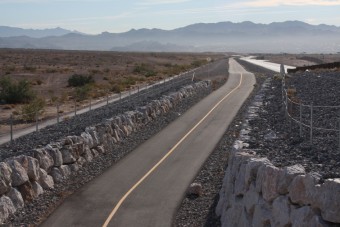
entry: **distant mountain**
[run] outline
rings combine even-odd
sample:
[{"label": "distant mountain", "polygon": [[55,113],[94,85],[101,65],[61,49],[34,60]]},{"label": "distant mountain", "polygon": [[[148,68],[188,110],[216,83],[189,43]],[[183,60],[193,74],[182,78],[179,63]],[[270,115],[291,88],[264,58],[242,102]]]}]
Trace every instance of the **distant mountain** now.
[{"label": "distant mountain", "polygon": [[225,22],[215,23],[201,23],[179,28],[173,30],[151,29],[141,29],[137,30],[133,29],[127,32],[121,33],[112,33],[104,32],[98,35],[88,35],[69,32],[61,36],[51,36],[40,38],[21,37],[0,38],[0,47],[15,48],[40,48],[63,49],[86,50],[104,50],[127,51],[151,51],[172,52],[176,51],[193,52],[197,51],[242,52],[283,52],[290,53],[311,52],[315,53],[322,52],[331,53],[340,52],[340,27],[327,25],[312,25],[298,21],[277,22],[269,24],[258,24],[247,21],[240,23]]},{"label": "distant mountain", "polygon": [[80,32],[67,30],[59,27],[51,29],[25,29],[13,27],[4,26],[0,26],[0,37],[10,37],[25,36],[33,38],[41,38],[51,36],[61,36],[65,35],[69,33],[78,33]]}]

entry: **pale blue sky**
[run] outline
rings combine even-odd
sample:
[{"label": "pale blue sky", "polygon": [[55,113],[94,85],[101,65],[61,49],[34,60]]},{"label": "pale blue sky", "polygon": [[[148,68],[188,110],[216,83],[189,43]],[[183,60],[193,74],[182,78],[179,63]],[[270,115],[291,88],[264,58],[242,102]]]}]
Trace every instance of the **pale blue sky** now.
[{"label": "pale blue sky", "polygon": [[133,28],[137,29],[142,28],[153,28],[172,29],[200,22],[206,23],[226,21],[238,22],[247,21],[252,21],[258,23],[264,23],[279,22],[289,20],[299,20],[313,24],[318,24],[323,23],[340,26],[340,0],[288,0],[284,1],[272,0],[256,0],[252,1],[248,0],[178,0],[135,0],[0,0],[0,25],[38,29],[60,27],[92,34],[97,34],[104,31],[113,32],[122,32],[127,31]]}]

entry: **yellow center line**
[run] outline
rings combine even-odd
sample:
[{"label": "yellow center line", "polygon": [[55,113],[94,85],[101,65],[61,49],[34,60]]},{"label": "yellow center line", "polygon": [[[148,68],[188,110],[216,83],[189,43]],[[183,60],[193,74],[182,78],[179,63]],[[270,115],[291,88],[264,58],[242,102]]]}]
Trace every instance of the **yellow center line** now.
[{"label": "yellow center line", "polygon": [[176,145],[173,146],[171,150],[169,150],[167,154],[159,161],[133,186],[129,189],[126,193],[119,201],[109,215],[102,227],[107,227],[109,223],[127,197],[140,185],[151,173],[155,171],[162,162],[169,157],[180,144],[198,127],[215,109],[227,98],[241,86],[243,78],[243,74],[241,72],[240,77],[240,81],[237,87],[236,87],[220,100],[203,118],[180,140],[178,141]]}]

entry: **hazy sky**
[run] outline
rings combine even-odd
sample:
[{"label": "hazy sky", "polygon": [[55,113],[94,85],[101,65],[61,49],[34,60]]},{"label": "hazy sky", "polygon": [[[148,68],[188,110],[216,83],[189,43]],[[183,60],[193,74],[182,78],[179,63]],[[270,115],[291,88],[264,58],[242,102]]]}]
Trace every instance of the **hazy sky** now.
[{"label": "hazy sky", "polygon": [[0,0],[0,25],[11,26],[26,28],[45,28],[62,27],[67,29],[76,30],[87,33],[96,34],[106,31],[113,32],[121,32],[130,30],[132,28],[154,28],[171,29],[188,25],[194,23],[202,22],[206,23],[226,21],[238,22],[247,21],[251,21],[259,23],[264,23],[277,22],[289,20],[299,20],[314,24],[318,24],[323,23],[340,26],[340,0],[287,0],[283,1],[273,0],[238,0],[137,0],[20,0]]}]

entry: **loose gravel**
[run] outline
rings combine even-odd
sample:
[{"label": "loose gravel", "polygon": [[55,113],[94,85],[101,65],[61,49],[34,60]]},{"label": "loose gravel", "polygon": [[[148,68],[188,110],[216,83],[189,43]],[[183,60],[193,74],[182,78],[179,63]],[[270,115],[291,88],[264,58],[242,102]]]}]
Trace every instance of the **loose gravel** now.
[{"label": "loose gravel", "polygon": [[[16,212],[15,215],[11,216],[8,221],[8,225],[19,226],[37,226],[68,196],[73,193],[82,186],[103,172],[109,167],[113,165],[138,146],[161,130],[177,118],[195,104],[208,95],[212,90],[206,89],[193,96],[186,98],[176,106],[173,110],[151,122],[145,127],[138,132],[134,133],[125,140],[120,143],[115,145],[114,152],[102,156],[97,158],[92,162],[83,167],[80,171],[74,173],[66,180],[60,184],[56,184],[54,189],[45,191],[45,193],[32,202]],[[22,153],[26,150],[36,146],[42,146],[48,143],[64,136],[73,134],[78,135],[87,126],[95,124],[99,120],[107,118],[121,111],[130,110],[134,109],[136,105],[142,105],[146,102],[157,97],[149,97],[145,100],[139,100],[139,103],[128,102],[126,106],[122,105],[118,110],[113,108],[106,107],[89,112],[73,119],[62,125],[49,127],[38,132],[20,138],[10,147],[8,143],[0,147],[1,159]],[[224,74],[224,78],[226,78],[227,66],[224,61],[214,63],[214,72],[219,76]],[[214,85],[218,88],[225,82],[225,79],[215,81]],[[173,91],[173,90],[162,91],[161,93]]]},{"label": "loose gravel", "polygon": [[[282,100],[282,82],[281,78],[273,78],[269,83],[263,97],[264,106],[260,108],[259,117],[250,121],[249,125],[252,131],[250,134],[251,138],[249,142],[250,148],[256,150],[258,155],[268,157],[276,166],[281,167],[297,164],[303,165],[307,172],[318,172],[321,176],[323,180],[329,178],[340,178],[340,153],[339,132],[331,132],[327,131],[313,130],[313,138],[311,142],[310,137],[310,128],[306,127],[302,127],[302,134],[300,137],[300,128],[298,124],[286,117]],[[306,104],[337,106],[340,106],[340,102],[339,98],[340,76],[339,72],[307,72],[303,73],[293,74],[287,79],[287,88],[297,90],[291,93],[291,99]],[[335,129],[338,127],[339,113],[340,109],[313,107],[313,127],[331,128]],[[310,125],[311,113],[310,107],[303,107],[301,116],[303,124]],[[300,110],[299,105],[294,104],[288,108],[290,113],[295,119],[300,120]]]}]

